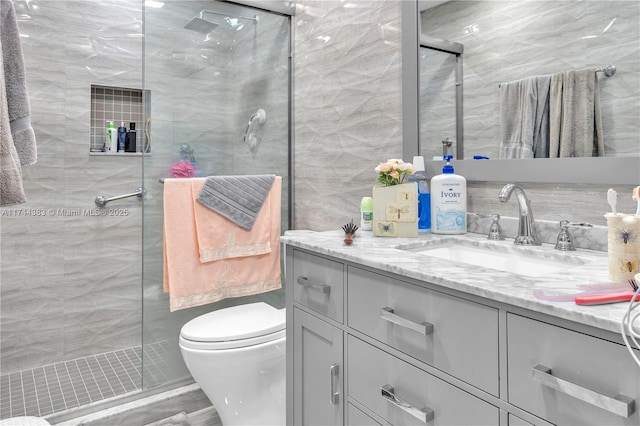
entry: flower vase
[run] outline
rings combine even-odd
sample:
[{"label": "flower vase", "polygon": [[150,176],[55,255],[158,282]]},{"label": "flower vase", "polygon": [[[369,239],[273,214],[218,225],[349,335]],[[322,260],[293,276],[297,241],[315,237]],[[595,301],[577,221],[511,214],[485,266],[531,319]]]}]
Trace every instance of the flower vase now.
[{"label": "flower vase", "polygon": [[375,236],[400,237],[418,237],[418,217],[417,213],[418,195],[417,185],[413,182],[409,183],[389,186],[378,186],[374,187],[372,193],[373,197],[373,230]]}]

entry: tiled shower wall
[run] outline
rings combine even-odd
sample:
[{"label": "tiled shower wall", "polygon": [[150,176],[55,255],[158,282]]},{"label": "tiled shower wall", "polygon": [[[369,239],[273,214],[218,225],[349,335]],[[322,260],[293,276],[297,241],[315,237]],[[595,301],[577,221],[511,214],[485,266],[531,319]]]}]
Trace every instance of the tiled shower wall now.
[{"label": "tiled shower wall", "polygon": [[[22,38],[32,110],[32,120],[38,141],[39,163],[23,170],[28,203],[17,208],[44,210],[44,216],[0,215],[0,335],[2,352],[0,370],[4,374],[91,355],[166,340],[176,349],[180,325],[198,314],[243,300],[228,300],[215,305],[169,313],[167,296],[162,291],[162,185],[158,180],[168,175],[169,167],[179,159],[181,144],[190,144],[200,171],[205,174],[271,173],[287,176],[289,27],[286,18],[226,3],[207,1],[165,1],[163,9],[145,9],[145,49],[142,53],[142,0],[63,0],[38,3],[38,9],[26,10],[26,1],[16,1],[19,14],[30,15],[19,22]],[[143,157],[89,155],[91,85],[142,88],[143,56],[145,63],[144,89],[149,91],[153,104],[150,109],[151,154]],[[233,15],[260,15],[260,25],[246,24],[242,31],[217,31],[207,36],[183,29],[202,9],[213,9]],[[112,202],[105,215],[91,215],[96,195],[111,196],[133,192],[143,181],[146,189],[143,242],[142,204],[136,197]],[[241,139],[247,122],[258,107],[267,110],[267,123],[259,131],[260,145],[251,153]],[[259,298],[284,307],[283,292],[273,292]],[[166,369],[176,376],[187,373],[182,364]],[[288,215],[286,190],[283,195],[283,228]],[[144,271],[144,296],[140,290]],[[143,302],[145,322],[142,327]]]},{"label": "tiled shower wall", "polygon": [[[141,185],[141,157],[106,158],[89,155],[91,85],[141,88],[142,26],[142,1],[97,0],[64,0],[33,3],[16,0],[14,4],[18,15],[32,112],[31,118],[38,145],[38,164],[23,169],[23,177],[28,203],[16,207],[17,216],[0,216],[0,236],[1,370],[4,374],[90,355],[141,345],[141,204],[135,197],[108,205],[124,210],[94,215],[94,199],[99,195],[111,196],[132,192]],[[20,209],[39,210],[41,215],[23,215]]]},{"label": "tiled shower wall", "polygon": [[[636,1],[569,0],[557,1],[473,1],[451,1],[426,10],[421,15],[422,33],[464,45],[464,113],[465,159],[479,154],[498,159],[500,139],[500,119],[499,84],[528,77],[576,69],[594,69],[606,65],[615,65],[618,73],[609,78],[598,72],[603,130],[606,156],[638,155],[638,99],[640,95],[640,71],[637,64],[640,56],[640,3]],[[442,79],[441,70],[451,70],[436,58],[435,52],[430,50],[426,61],[421,62],[421,90],[428,90],[431,96],[421,98],[421,116],[431,127],[424,133],[429,136],[420,142],[426,159],[441,153],[441,141],[445,136],[455,137],[440,115],[453,109],[453,80]],[[434,101],[439,90],[448,91],[444,97]],[[455,120],[453,112],[448,117]]]},{"label": "tiled shower wall", "polygon": [[[295,64],[295,222],[296,228],[319,230],[339,229],[341,225],[359,217],[360,197],[370,195],[376,179],[374,167],[383,160],[402,157],[402,130],[400,32],[400,2],[391,1],[363,2],[349,2],[350,8],[341,2],[308,0],[299,2],[301,10],[296,17]],[[606,197],[607,185],[544,184],[520,182],[530,195],[537,219],[583,221],[604,226],[603,212],[607,211]],[[503,184],[487,182],[469,182],[469,210],[473,212],[498,213],[512,217],[517,216],[517,206],[498,203],[497,195]],[[633,204],[630,196],[632,184],[617,187],[621,202],[620,211],[631,211]],[[638,80],[629,84],[629,90],[636,93],[634,107],[637,112]],[[638,147],[638,135],[630,136],[630,143]],[[614,78],[624,79],[622,69]],[[514,7],[521,1],[512,1]]]}]

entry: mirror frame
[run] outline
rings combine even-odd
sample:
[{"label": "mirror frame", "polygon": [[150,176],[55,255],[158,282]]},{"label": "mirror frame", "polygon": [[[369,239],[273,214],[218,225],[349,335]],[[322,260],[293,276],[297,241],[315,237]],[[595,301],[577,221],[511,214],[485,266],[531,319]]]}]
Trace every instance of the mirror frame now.
[{"label": "mirror frame", "polygon": [[[470,181],[512,182],[566,183],[589,184],[623,184],[636,185],[640,184],[640,156],[628,157],[559,158],[549,159],[491,160],[464,160],[455,162],[456,172],[464,176]],[[402,53],[403,157],[406,161],[419,154],[419,61],[420,29],[418,0],[402,1]],[[431,176],[441,173],[442,161],[425,161],[426,171]]]}]

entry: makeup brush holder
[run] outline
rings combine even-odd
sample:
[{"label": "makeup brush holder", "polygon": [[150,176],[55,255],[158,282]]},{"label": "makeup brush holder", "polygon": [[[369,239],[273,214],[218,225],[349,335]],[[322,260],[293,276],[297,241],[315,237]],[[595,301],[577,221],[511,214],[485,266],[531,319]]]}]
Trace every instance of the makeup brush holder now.
[{"label": "makeup brush holder", "polygon": [[640,216],[620,214],[614,215],[608,213],[605,217],[607,221],[608,231],[608,253],[609,279],[613,281],[623,281],[633,278],[635,274],[640,273]]}]

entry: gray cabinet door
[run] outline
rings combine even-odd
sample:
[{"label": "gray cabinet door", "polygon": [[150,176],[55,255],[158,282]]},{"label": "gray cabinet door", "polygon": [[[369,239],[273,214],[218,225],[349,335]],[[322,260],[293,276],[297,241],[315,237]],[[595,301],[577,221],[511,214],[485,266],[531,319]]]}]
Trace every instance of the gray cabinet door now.
[{"label": "gray cabinet door", "polygon": [[321,426],[342,425],[344,420],[343,369],[343,334],[341,330],[334,327],[329,324],[294,307],[293,336],[294,407],[294,425],[316,425]]}]

